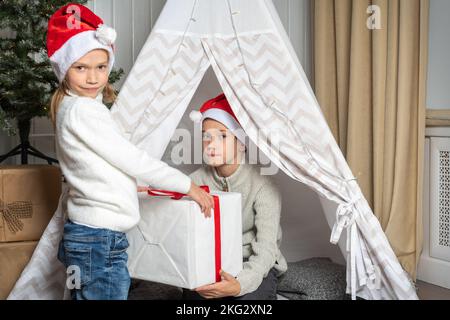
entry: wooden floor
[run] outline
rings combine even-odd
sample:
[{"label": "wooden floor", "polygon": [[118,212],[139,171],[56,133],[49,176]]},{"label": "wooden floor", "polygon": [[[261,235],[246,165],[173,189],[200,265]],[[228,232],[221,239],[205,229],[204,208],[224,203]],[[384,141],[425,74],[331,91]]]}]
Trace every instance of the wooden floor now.
[{"label": "wooden floor", "polygon": [[420,281],[417,281],[418,293],[419,299],[424,300],[450,300],[450,290],[424,282]]}]

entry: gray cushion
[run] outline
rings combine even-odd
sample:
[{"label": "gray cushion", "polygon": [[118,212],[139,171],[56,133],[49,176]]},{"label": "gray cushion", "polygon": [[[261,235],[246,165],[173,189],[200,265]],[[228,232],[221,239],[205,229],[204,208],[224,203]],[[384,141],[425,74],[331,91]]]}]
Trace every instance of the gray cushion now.
[{"label": "gray cushion", "polygon": [[334,263],[328,258],[313,258],[297,262],[288,263],[288,270],[280,279],[278,287],[278,294],[286,297],[292,300],[341,300],[348,299],[346,292],[346,270],[345,266]]},{"label": "gray cushion", "polygon": [[179,288],[159,283],[152,282],[134,279],[132,280],[129,293],[128,300],[180,300],[182,297],[182,290]]}]

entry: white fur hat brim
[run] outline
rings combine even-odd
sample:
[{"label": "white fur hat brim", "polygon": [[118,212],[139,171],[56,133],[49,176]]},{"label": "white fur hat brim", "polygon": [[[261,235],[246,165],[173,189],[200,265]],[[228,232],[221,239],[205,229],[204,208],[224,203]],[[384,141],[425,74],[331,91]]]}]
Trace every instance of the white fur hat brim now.
[{"label": "white fur hat brim", "polygon": [[71,66],[89,52],[98,49],[102,49],[107,51],[109,55],[109,73],[112,69],[115,61],[114,53],[111,45],[107,45],[96,36],[98,36],[97,31],[93,30],[85,31],[73,36],[49,58],[54,71],[60,83],[63,81],[66,76],[67,72]]},{"label": "white fur hat brim", "polygon": [[190,117],[193,122],[196,123],[202,124],[204,120],[208,119],[212,119],[217,121],[221,123],[229,129],[237,138],[240,142],[246,145],[246,138],[247,136],[244,131],[240,124],[227,112],[221,109],[213,108],[202,113],[198,111],[194,111],[190,113]]}]

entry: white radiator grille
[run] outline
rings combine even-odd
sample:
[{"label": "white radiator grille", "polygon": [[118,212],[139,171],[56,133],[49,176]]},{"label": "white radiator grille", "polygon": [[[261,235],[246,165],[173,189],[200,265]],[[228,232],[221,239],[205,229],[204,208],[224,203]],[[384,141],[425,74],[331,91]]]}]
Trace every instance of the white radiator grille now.
[{"label": "white radiator grille", "polygon": [[439,245],[441,246],[450,247],[450,151],[440,151],[439,154]]},{"label": "white radiator grille", "polygon": [[434,137],[430,139],[430,195],[430,230],[430,256],[434,258],[450,262],[450,138],[442,138]]},{"label": "white radiator grille", "polygon": [[417,273],[418,279],[442,287],[450,289],[450,234],[449,230],[450,218],[450,128],[427,128],[427,134],[429,137],[425,139],[424,179],[423,224],[424,222],[423,245],[423,250],[419,262]]}]

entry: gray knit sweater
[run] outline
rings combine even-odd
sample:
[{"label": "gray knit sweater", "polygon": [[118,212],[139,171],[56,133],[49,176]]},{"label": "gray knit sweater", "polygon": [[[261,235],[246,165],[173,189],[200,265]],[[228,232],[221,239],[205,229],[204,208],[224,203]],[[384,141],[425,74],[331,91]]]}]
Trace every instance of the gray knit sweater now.
[{"label": "gray knit sweater", "polygon": [[220,177],[214,168],[207,166],[202,167],[190,175],[191,179],[198,185],[207,185],[213,190],[237,192],[242,194],[242,209],[243,255],[244,260],[243,269],[237,277],[241,287],[240,297],[256,290],[272,268],[276,268],[279,276],[287,270],[287,262],[279,250],[282,234],[280,226],[281,196],[274,182],[270,177],[260,175],[259,167],[246,164],[242,164],[230,177]]}]

